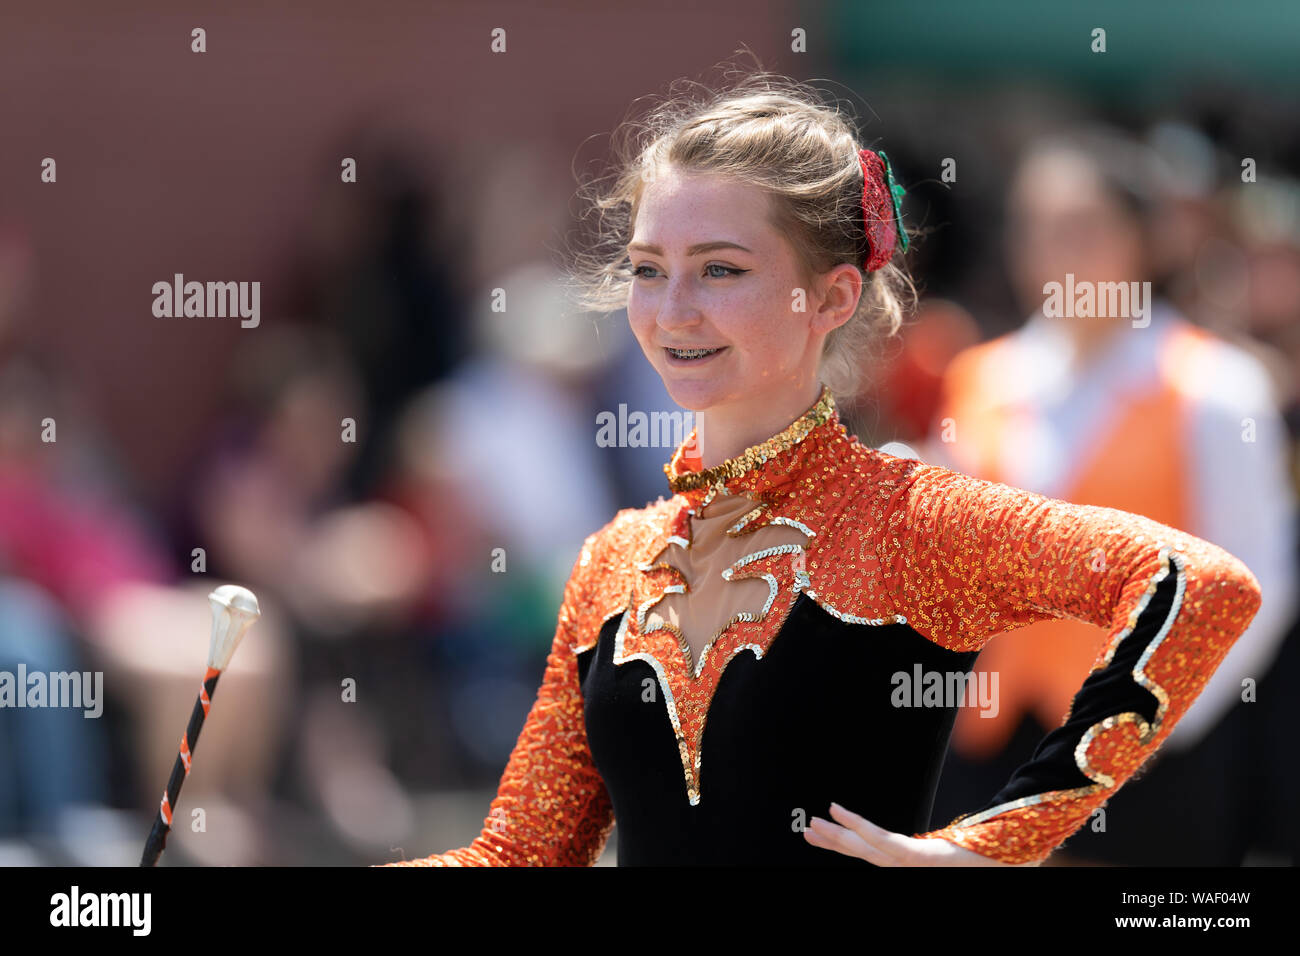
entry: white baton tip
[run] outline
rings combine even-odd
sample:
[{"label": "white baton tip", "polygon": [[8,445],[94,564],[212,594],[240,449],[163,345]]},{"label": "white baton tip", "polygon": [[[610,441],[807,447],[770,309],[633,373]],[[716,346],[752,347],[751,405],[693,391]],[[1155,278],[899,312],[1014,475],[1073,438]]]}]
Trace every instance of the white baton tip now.
[{"label": "white baton tip", "polygon": [[226,669],[238,645],[249,628],[260,615],[260,609],[255,595],[248,589],[235,585],[223,585],[213,590],[208,597],[213,614],[208,666],[220,670]]}]

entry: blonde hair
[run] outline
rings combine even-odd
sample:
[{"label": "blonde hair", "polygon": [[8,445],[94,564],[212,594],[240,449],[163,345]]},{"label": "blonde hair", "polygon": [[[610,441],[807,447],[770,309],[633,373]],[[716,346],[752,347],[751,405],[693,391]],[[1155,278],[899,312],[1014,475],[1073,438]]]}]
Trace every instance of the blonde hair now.
[{"label": "blonde hair", "polygon": [[[586,244],[571,256],[569,279],[577,306],[585,311],[607,313],[625,309],[632,272],[626,251],[644,187],[654,171],[668,165],[688,171],[712,173],[761,188],[771,199],[774,227],[789,240],[807,278],[845,262],[863,268],[868,247],[861,211],[862,175],[858,152],[861,147],[852,125],[838,107],[825,103],[815,88],[778,74],[758,69],[725,90],[713,91],[685,80],[686,90],[671,93],[642,120],[624,122],[611,137],[616,160],[612,174],[583,183],[578,192],[585,205],[581,220],[588,230]],[[916,303],[916,288],[904,268],[894,261],[868,274],[854,316],[826,336],[819,375],[838,398],[851,398],[857,391],[876,344],[895,335]]]}]

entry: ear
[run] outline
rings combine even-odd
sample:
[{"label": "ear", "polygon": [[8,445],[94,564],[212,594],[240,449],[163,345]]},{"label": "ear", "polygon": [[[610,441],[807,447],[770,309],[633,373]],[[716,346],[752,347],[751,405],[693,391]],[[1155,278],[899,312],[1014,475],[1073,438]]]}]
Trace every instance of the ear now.
[{"label": "ear", "polygon": [[839,264],[817,278],[817,305],[810,317],[810,327],[815,333],[826,334],[848,321],[856,312],[864,286],[863,275],[856,266],[849,264]]}]

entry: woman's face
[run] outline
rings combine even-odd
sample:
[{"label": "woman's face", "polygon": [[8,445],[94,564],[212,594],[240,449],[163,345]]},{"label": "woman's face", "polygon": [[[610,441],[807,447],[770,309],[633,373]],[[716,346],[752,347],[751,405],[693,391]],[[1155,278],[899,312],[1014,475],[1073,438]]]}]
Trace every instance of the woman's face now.
[{"label": "woman's face", "polygon": [[[628,253],[635,275],[628,296],[628,316],[633,333],[673,400],[683,408],[699,411],[715,406],[764,398],[770,400],[786,390],[805,391],[817,376],[825,334],[852,314],[861,282],[847,303],[850,266],[836,267],[808,288],[791,246],[769,221],[769,197],[757,187],[669,167],[643,189]],[[675,357],[669,349],[714,349],[711,355],[694,359]],[[805,288],[806,302],[800,312],[795,290]],[[841,281],[827,284],[830,276],[839,276]]]}]

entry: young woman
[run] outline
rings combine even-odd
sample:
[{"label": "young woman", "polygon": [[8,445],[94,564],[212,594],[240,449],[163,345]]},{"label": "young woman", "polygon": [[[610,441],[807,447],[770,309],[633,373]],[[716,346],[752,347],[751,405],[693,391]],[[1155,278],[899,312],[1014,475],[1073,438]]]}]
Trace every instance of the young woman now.
[{"label": "young woman", "polygon": [[[591,308],[627,308],[632,331],[675,402],[696,413],[696,428],[665,465],[669,498],[621,512],[583,544],[566,587],[544,679],[480,834],[470,846],[398,865],[591,865],[617,819],[619,864],[1036,865],[1072,833],[1159,747],[1256,611],[1261,597],[1254,575],[1230,553],[1180,531],[1128,512],[1071,504],[864,447],[841,425],[833,396],[850,394],[874,341],[900,327],[910,284],[895,260],[907,247],[885,155],[862,148],[846,119],[801,83],[758,73],[703,102],[672,98],[654,116],[607,194],[597,197],[603,258],[583,272]],[[942,829],[928,829],[939,773],[958,706],[996,707],[996,695],[967,681],[979,649],[998,633],[1056,616],[1086,620],[1108,629],[1110,637],[1062,723],[995,796]]]}]

